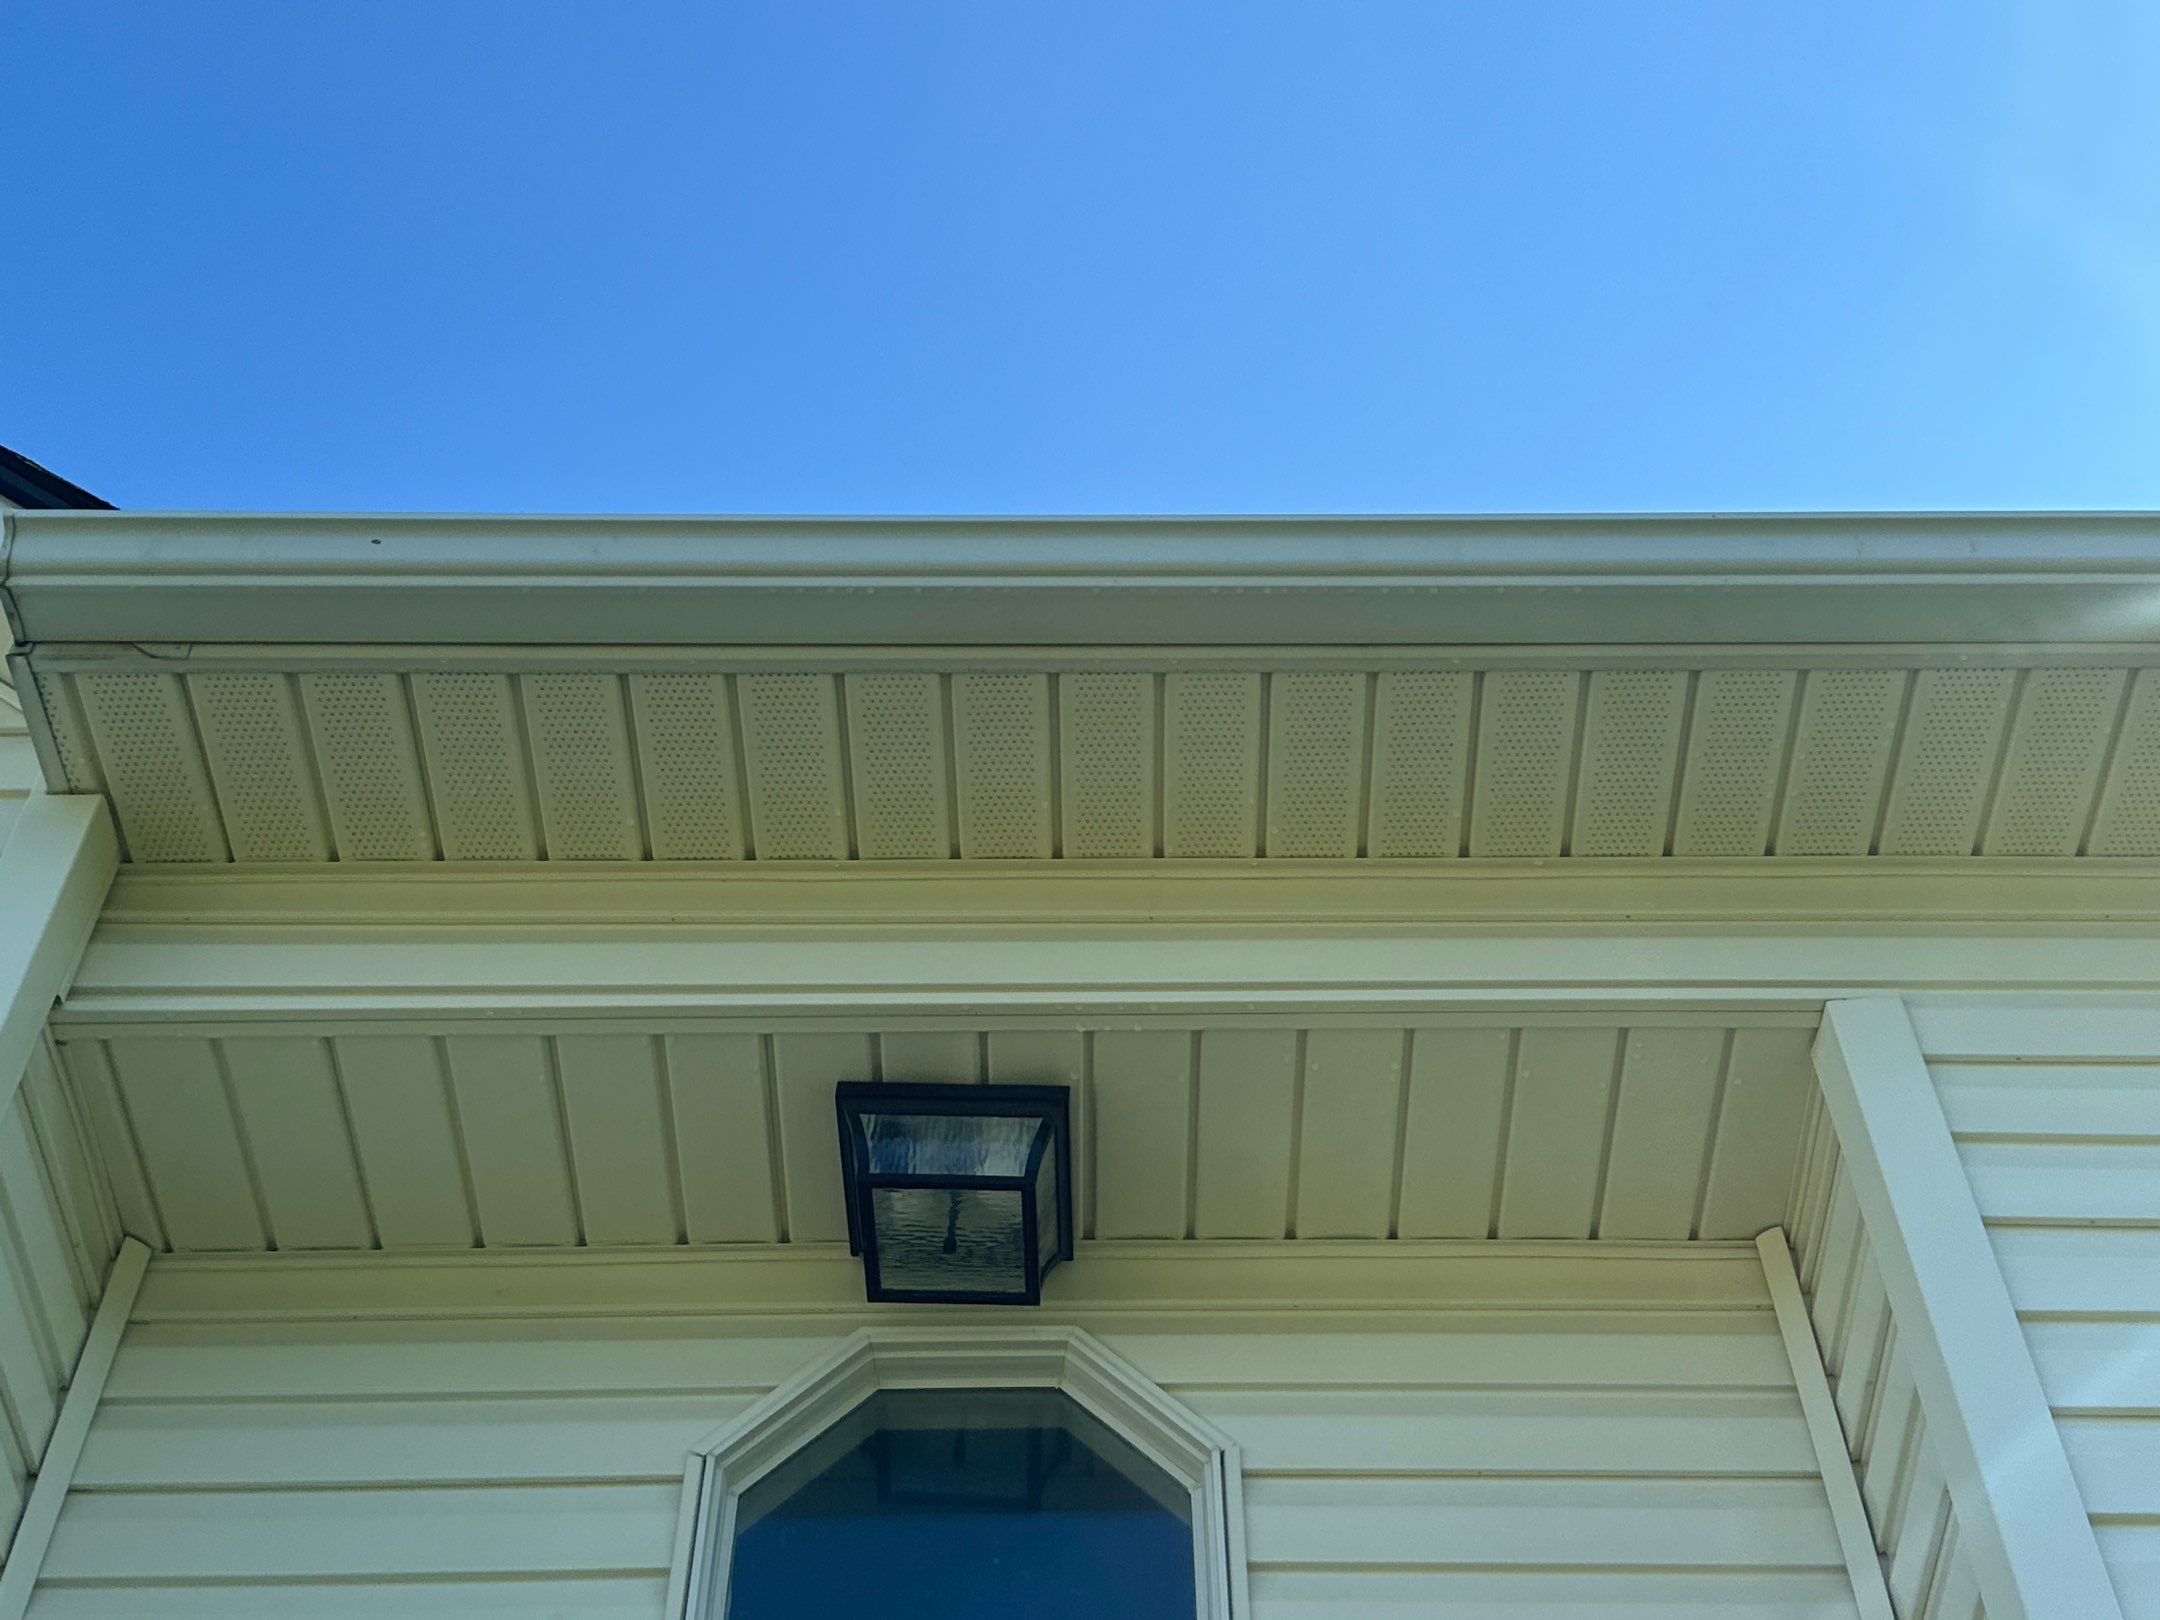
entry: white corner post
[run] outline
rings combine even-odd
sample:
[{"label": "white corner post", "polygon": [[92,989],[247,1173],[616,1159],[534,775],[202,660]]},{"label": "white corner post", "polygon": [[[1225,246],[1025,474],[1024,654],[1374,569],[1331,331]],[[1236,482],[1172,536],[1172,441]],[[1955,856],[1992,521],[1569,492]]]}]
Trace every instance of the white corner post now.
[{"label": "white corner post", "polygon": [[55,1000],[72,980],[118,867],[117,841],[105,802],[96,796],[29,796],[0,848],[0,1111],[13,1099]]},{"label": "white corner post", "polygon": [[1940,1453],[1961,1534],[1967,1540],[1989,1620],[2122,1620],[2122,1611],[1904,1002],[1892,996],[1830,1002],[1814,1051],[1819,1082],[1932,1437]]}]

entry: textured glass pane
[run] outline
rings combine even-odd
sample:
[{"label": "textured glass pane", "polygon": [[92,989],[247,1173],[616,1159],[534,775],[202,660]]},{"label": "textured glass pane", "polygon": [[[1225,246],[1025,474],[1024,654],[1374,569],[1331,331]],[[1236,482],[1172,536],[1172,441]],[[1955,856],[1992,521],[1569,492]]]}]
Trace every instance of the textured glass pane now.
[{"label": "textured glass pane", "polygon": [[728,1620],[1156,1620],[1193,1620],[1195,1601],[1190,1499],[1185,1489],[1065,1396],[1048,1390],[881,1392],[752,1487],[739,1501]]},{"label": "textured glass pane", "polygon": [[957,1116],[914,1114],[866,1114],[863,1121],[873,1174],[1024,1176],[1030,1147],[1038,1132],[1047,1128],[1039,1118],[1006,1116]]},{"label": "textured glass pane", "polygon": [[1045,1151],[1035,1179],[1038,1225],[1038,1264],[1046,1270],[1060,1253],[1060,1233],[1058,1215],[1056,1153]]},{"label": "textured glass pane", "polygon": [[1026,1294],[1027,1285],[1022,1238],[1023,1207],[1019,1191],[948,1190],[876,1188],[871,1191],[880,1284],[886,1289]]}]

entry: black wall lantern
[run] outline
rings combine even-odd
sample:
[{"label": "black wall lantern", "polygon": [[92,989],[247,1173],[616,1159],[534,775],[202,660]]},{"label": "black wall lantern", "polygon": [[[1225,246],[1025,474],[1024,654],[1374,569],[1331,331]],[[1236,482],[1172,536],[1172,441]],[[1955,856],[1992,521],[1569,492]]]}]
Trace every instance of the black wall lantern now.
[{"label": "black wall lantern", "polygon": [[842,1082],[835,1089],[851,1251],[863,1256],[868,1296],[873,1301],[1038,1305],[1043,1275],[1073,1254],[1069,1087],[903,1084]]}]

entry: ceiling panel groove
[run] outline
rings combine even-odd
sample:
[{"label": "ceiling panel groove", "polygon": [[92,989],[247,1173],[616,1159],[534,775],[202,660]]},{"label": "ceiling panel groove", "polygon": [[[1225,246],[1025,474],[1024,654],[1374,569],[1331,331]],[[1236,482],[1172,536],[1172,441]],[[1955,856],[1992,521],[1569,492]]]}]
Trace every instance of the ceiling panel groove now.
[{"label": "ceiling panel groove", "polygon": [[1688,1224],[1688,1236],[1698,1239],[1703,1235],[1712,1182],[1712,1162],[1718,1149],[1723,1117],[1730,1089],[1735,1041],[1735,1030],[1727,1029],[1720,1033],[1715,1077],[1708,1118],[1701,1143],[1697,1188]]},{"label": "ceiling panel groove", "polygon": [[324,1059],[343,1137],[343,1145],[350,1164],[352,1183],[365,1223],[368,1248],[383,1248],[381,1228],[362,1166],[347,1083],[339,1062],[336,1041],[322,1038],[319,1043]]},{"label": "ceiling panel groove", "polygon": [[225,1111],[230,1120],[248,1192],[253,1203],[267,1249],[274,1251],[282,1247],[277,1224],[264,1188],[263,1176],[248,1119],[241,1108],[223,1040],[211,1040],[208,1044]]},{"label": "ceiling panel groove", "polygon": [[1053,672],[1042,676],[1046,714],[1046,782],[1049,855],[1055,859],[1067,856],[1064,798],[1064,768],[1063,675]]},{"label": "ceiling panel groove", "polygon": [[1377,672],[1367,672],[1363,678],[1363,732],[1357,776],[1357,802],[1353,851],[1357,857],[1367,857],[1371,852],[1371,809],[1374,789],[1376,712],[1379,677]]},{"label": "ceiling panel groove", "polygon": [[1917,672],[1908,671],[1905,675],[1888,749],[1888,761],[1884,790],[1878,795],[1874,821],[1865,852],[1872,855],[1880,854],[1890,805],[1895,795],[1899,768],[1914,703]]},{"label": "ceiling panel groove", "polygon": [[1511,1029],[1506,1032],[1505,1057],[1493,1149],[1493,1165],[1490,1179],[1488,1216],[1485,1235],[1496,1239],[1502,1235],[1504,1201],[1507,1188],[1507,1170],[1511,1151],[1522,1057],[1523,1030]]},{"label": "ceiling panel groove", "polygon": [[764,1132],[769,1158],[774,1238],[781,1242],[790,1241],[789,1202],[783,1142],[780,1127],[779,1099],[773,1035],[755,1036],[758,1045],[759,1073],[764,1109]]},{"label": "ceiling panel groove", "polygon": [[1667,856],[1674,855],[1683,798],[1686,790],[1688,761],[1693,747],[1695,716],[1702,676],[1700,671],[1686,671],[1671,789],[1663,836],[1657,851]]},{"label": "ceiling panel groove", "polygon": [[1991,756],[1978,816],[1969,852],[1976,856],[1986,853],[1987,829],[1992,825],[1994,810],[2005,775],[2017,717],[2021,711],[2030,671],[2022,668],[2014,672],[2005,716]]}]

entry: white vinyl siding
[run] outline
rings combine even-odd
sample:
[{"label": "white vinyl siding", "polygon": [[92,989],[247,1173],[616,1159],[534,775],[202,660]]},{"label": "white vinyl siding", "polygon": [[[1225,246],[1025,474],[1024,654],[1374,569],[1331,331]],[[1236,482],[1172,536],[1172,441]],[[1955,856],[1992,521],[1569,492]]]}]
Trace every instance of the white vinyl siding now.
[{"label": "white vinyl siding", "polygon": [[[659,1616],[687,1448],[864,1319],[857,1267],[831,1252],[790,1255],[721,1255],[162,1260],[153,1264],[89,1439],[30,1614],[41,1620],[143,1616]],[[1563,1256],[1546,1249],[1292,1258],[1287,1244],[1172,1255],[1163,1245],[1099,1246],[1063,1271],[1057,1301],[1031,1320],[1082,1325],[1241,1443],[1257,1620],[1406,1620],[1410,1616],[1842,1620],[1855,1612],[1810,1441],[1752,1247]],[[940,1325],[1009,1316],[936,1312]]]},{"label": "white vinyl siding", "polygon": [[1914,1004],[1914,1019],[1936,1086],[2124,1612],[2125,1620],[2160,1618],[2160,1007],[1997,1000]]}]

